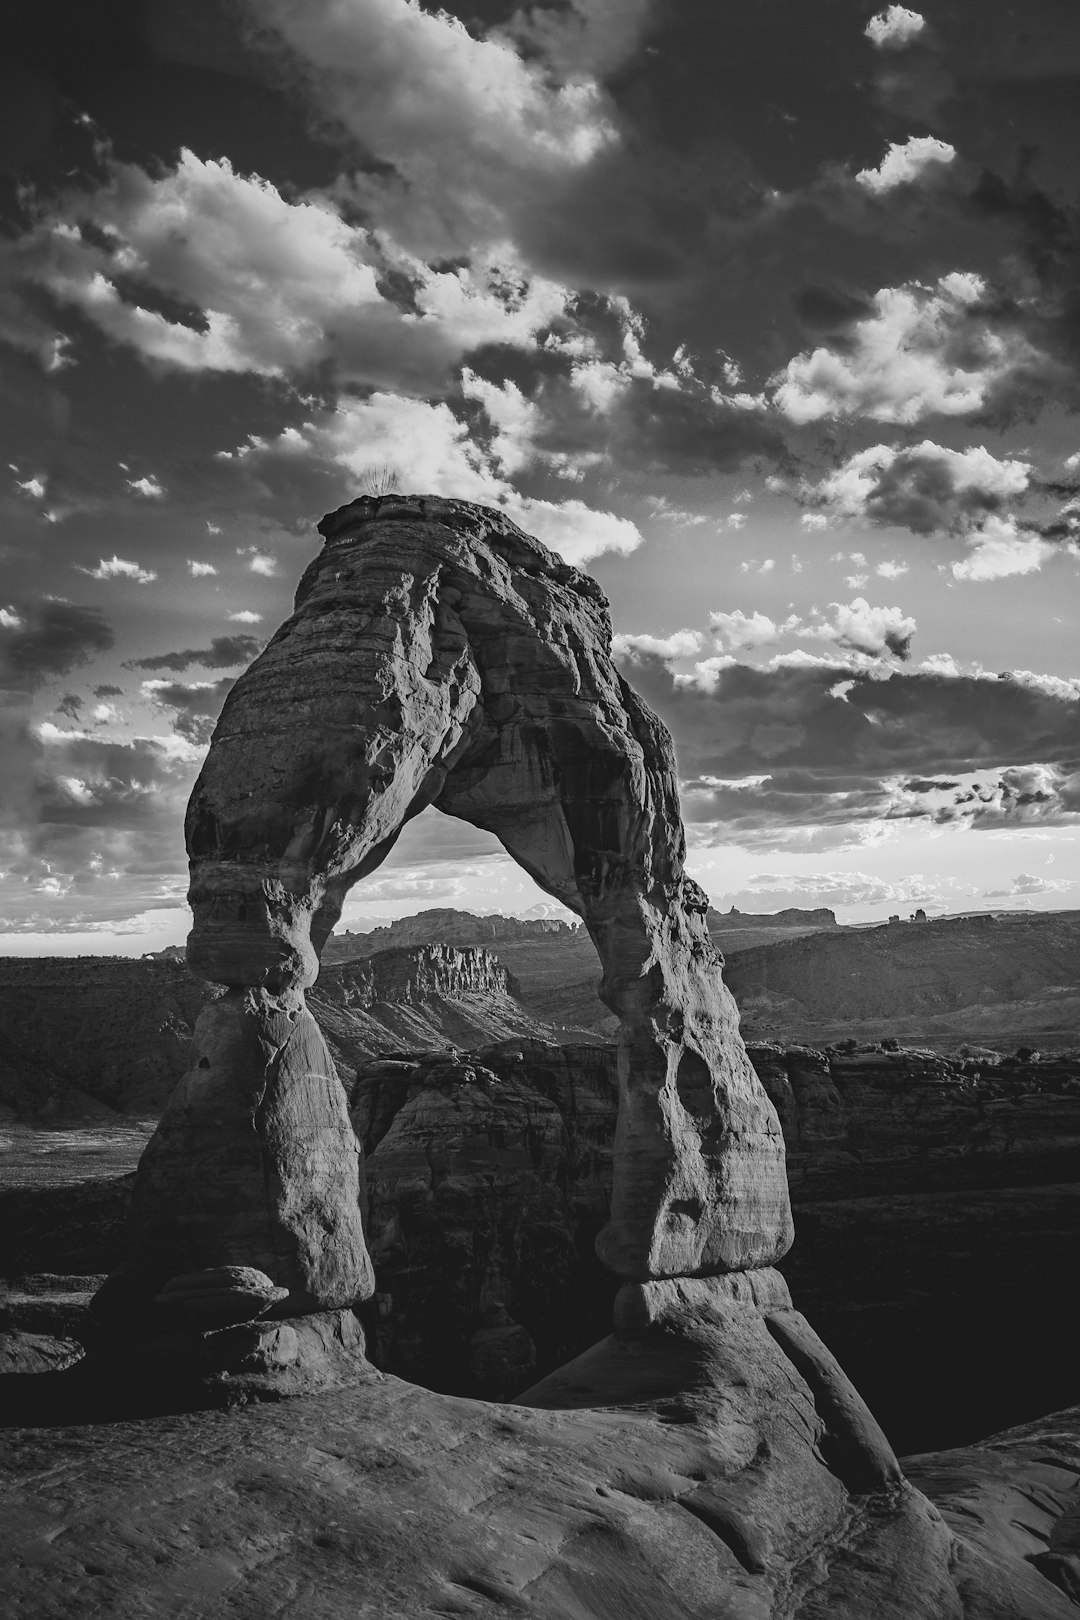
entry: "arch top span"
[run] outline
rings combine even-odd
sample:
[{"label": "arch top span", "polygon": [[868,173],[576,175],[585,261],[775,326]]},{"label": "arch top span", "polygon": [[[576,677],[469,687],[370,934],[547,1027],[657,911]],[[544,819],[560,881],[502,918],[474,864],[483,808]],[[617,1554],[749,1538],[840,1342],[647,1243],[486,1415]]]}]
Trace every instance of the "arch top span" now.
[{"label": "arch top span", "polygon": [[189,806],[187,835],[194,920],[188,959],[194,971],[241,992],[300,999],[349,888],[380,865],[407,821],[429,804],[491,832],[542,887],[583,918],[602,963],[601,997],[620,1019],[620,1098],[611,1217],[597,1243],[601,1260],[626,1280],[708,1274],[770,1265],[790,1246],[791,1232],[782,1138],[775,1114],[749,1063],[706,921],[707,899],[684,871],[685,844],[670,734],[614,667],[608,604],[599,586],[491,508],[437,497],[394,495],[355,501],[321,521],[325,545],[299,582],[295,610],[229,695]]}]

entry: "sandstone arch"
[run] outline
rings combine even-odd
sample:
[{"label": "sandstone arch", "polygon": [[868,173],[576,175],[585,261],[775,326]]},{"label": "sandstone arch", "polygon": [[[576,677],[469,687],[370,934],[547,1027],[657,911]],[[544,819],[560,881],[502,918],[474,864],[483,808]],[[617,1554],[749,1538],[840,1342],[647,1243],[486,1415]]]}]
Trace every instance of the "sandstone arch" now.
[{"label": "sandstone arch", "polygon": [[[293,614],[230,693],[189,806],[187,832],[194,925],[188,948],[191,968],[230,990],[200,1021],[195,1062],[140,1170],[141,1222],[160,1258],[109,1284],[116,1298],[160,1284],[169,1267],[254,1264],[290,1291],[278,1314],[345,1305],[372,1288],[357,1222],[347,1123],[331,1096],[332,1065],[302,1001],[347,890],[384,860],[404,824],[429,804],[490,831],[541,886],[582,917],[602,962],[601,997],[620,1019],[620,1102],[612,1215],[597,1244],[601,1260],[627,1281],[709,1275],[768,1266],[788,1249],[792,1234],[780,1125],[747,1059],[705,920],[706,897],[686,875],[671,737],[613,667],[607,602],[593,579],[569,566],[494,510],[430,496],[355,500],[319,524],[327,544],[302,577]],[[246,1195],[231,1187],[231,1203],[193,1190],[192,1158],[215,1154],[214,1109],[256,1107],[275,1115],[254,1156],[280,1189],[268,1217],[254,1178]],[[248,1076],[254,1093],[241,1103],[228,1065]],[[224,1090],[208,1093],[210,1069]]]}]

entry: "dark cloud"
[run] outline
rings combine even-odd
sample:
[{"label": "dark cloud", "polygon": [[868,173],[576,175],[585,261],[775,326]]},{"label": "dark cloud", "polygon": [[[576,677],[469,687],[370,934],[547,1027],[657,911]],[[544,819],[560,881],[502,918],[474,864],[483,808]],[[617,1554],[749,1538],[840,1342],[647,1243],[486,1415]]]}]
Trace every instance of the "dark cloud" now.
[{"label": "dark cloud", "polygon": [[93,695],[100,699],[106,699],[118,696],[124,696],[123,688],[110,684],[106,683],[97,685],[93,689]]},{"label": "dark cloud", "polygon": [[56,712],[62,714],[71,719],[77,719],[80,711],[83,706],[83,700],[78,694],[68,692],[62,696],[56,707]]},{"label": "dark cloud", "polygon": [[[1080,702],[1049,685],[1013,677],[993,679],[898,671],[884,677],[842,664],[797,664],[765,670],[737,664],[718,671],[707,687],[676,678],[659,659],[644,654],[633,659],[632,681],[672,729],[684,782],[684,808],[689,822],[721,822],[755,836],[777,826],[815,826],[885,819],[929,818],[942,824],[962,820],[975,827],[1072,818],[1080,808]],[[956,775],[989,771],[989,779],[957,793]],[[940,771],[948,780],[931,781]]]},{"label": "dark cloud", "polygon": [[235,682],[236,677],[226,676],[215,682],[198,682],[192,683],[155,681],[144,683],[144,689],[154,703],[169,715],[171,725],[177,734],[196,746],[208,744],[225,697]]},{"label": "dark cloud", "polygon": [[125,661],[124,668],[150,671],[165,669],[179,673],[194,665],[200,665],[214,670],[249,663],[261,649],[263,642],[248,633],[213,637],[208,647],[200,649],[191,648],[149,656],[145,658]]},{"label": "dark cloud", "polygon": [[843,664],[759,669],[737,664],[719,672],[713,690],[678,683],[658,660],[645,659],[634,664],[634,680],[672,728],[684,769],[691,773],[739,777],[780,767],[801,767],[821,776],[850,777],[853,785],[867,776],[947,773],[1039,761],[1074,765],[1080,762],[1080,703],[1015,678],[988,679],[920,671],[891,673],[884,678]]},{"label": "dark cloud", "polygon": [[30,690],[51,676],[64,674],[97,653],[113,647],[115,637],[111,626],[98,609],[58,599],[47,599],[26,605],[17,604],[7,613],[11,622],[0,625],[0,688]]}]

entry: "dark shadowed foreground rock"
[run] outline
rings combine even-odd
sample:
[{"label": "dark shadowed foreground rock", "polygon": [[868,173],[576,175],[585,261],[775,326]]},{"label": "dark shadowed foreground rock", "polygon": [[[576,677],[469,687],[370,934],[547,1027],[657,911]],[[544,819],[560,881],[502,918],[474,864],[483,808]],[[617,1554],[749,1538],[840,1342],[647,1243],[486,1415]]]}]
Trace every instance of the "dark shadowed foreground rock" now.
[{"label": "dark shadowed foreground rock", "polygon": [[359,1150],[349,1128],[344,1098],[320,1031],[300,999],[251,991],[228,995],[208,1005],[199,1017],[189,1068],[141,1159],[129,1219],[128,1257],[98,1293],[94,1309],[98,1320],[120,1324],[168,1319],[167,1291],[188,1275],[224,1267],[255,1267],[282,1293],[269,1308],[275,1316],[346,1307],[370,1295],[373,1283],[359,1212]]},{"label": "dark shadowed foreground rock", "polygon": [[[1076,1620],[1068,1591],[1080,1467],[1080,1409],[958,1453],[918,1458],[909,1466],[922,1491],[901,1480],[844,1482],[851,1463],[830,1450],[837,1411],[786,1358],[752,1303],[723,1305],[723,1329],[700,1310],[682,1335],[646,1332],[621,1346],[622,1380],[602,1404],[558,1409],[480,1403],[433,1394],[390,1378],[276,1405],[9,1431],[0,1460],[0,1596],[12,1620],[211,1620],[289,1615],[315,1620],[435,1620],[435,1616],[515,1615],[554,1620]],[[75,1374],[48,1375],[53,1386]]]}]

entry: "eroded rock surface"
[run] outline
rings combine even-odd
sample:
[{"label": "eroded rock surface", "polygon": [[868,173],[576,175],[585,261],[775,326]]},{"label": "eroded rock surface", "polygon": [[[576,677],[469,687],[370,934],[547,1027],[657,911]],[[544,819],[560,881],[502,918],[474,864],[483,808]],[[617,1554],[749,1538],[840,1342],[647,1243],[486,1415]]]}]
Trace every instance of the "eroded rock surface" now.
[{"label": "eroded rock surface", "polygon": [[706,924],[707,899],[683,872],[684,848],[671,737],[618,674],[611,660],[608,607],[597,585],[492,510],[432,497],[388,497],[356,501],[322,521],[327,544],[301,580],[294,613],[230,693],[189,807],[187,830],[195,923],[188,949],[192,970],[230,985],[301,990],[316,979],[319,954],[350,886],[379,865],[407,820],[430,804],[492,832],[545,889],[583,918],[603,966],[601,997],[620,1019],[620,1104],[610,1218],[598,1241],[604,1263],[625,1278],[714,1273],[770,1264],[790,1246],[791,1230],[780,1128],[745,1054]]},{"label": "eroded rock surface", "polygon": [[128,1225],[128,1256],[96,1296],[95,1313],[102,1322],[159,1321],[164,1310],[158,1298],[172,1278],[213,1268],[255,1267],[287,1294],[270,1308],[278,1316],[347,1307],[371,1294],[373,1279],[362,1231],[359,1203],[359,1150],[349,1125],[344,1096],[323,1037],[301,998],[252,990],[234,992],[204,1007],[197,1024],[189,1068],[140,1161]]}]

